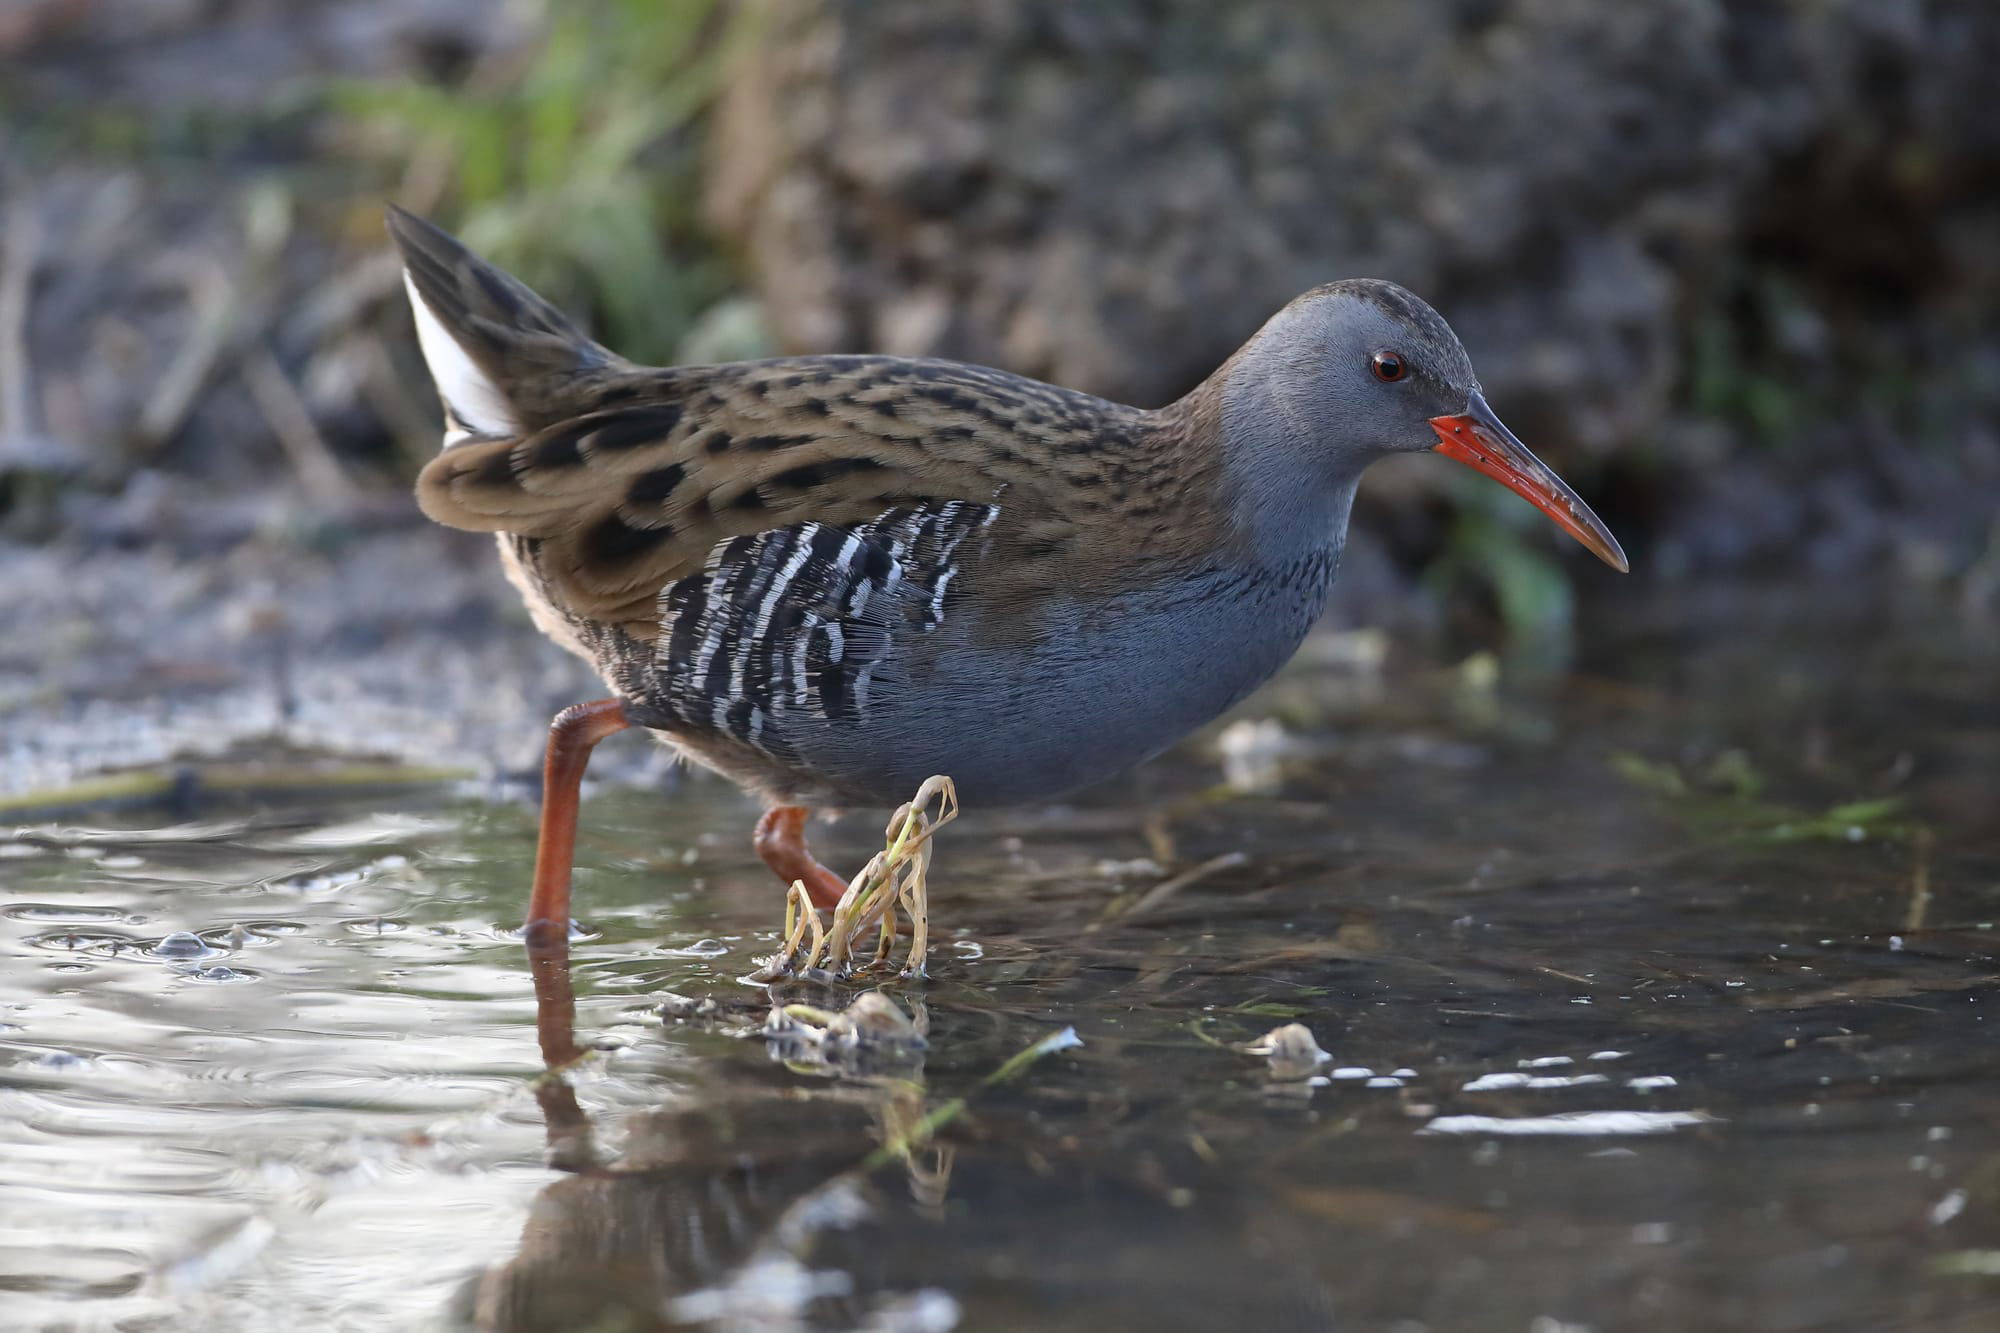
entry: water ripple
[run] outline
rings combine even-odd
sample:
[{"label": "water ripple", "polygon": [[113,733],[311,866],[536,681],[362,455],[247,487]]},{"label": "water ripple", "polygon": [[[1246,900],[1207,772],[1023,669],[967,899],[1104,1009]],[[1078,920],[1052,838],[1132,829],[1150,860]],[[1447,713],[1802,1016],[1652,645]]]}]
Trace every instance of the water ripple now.
[{"label": "water ripple", "polygon": [[76,903],[19,902],[0,907],[0,917],[24,921],[54,923],[76,923],[130,920],[129,913],[122,908]]}]

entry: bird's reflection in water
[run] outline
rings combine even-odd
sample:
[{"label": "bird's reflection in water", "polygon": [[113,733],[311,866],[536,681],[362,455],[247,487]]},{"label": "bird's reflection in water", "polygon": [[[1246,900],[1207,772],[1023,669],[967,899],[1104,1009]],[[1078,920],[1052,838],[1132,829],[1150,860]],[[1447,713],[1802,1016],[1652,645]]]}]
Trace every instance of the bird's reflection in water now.
[{"label": "bird's reflection in water", "polygon": [[[888,1078],[806,1100],[751,1089],[733,1096],[697,1091],[684,1104],[623,1118],[617,1153],[607,1151],[564,1072],[585,1054],[575,1038],[573,993],[566,942],[532,952],[539,1042],[547,1071],[535,1091],[546,1125],[550,1164],[568,1173],[536,1196],[514,1258],[476,1276],[459,1292],[454,1313],[461,1327],[496,1330],[734,1328],[779,1330],[812,1328],[945,1329],[957,1323],[955,1305],[939,1291],[888,1291],[870,1252],[870,1223],[883,1212],[890,1176],[867,1171],[870,1138],[898,1134],[922,1112],[922,1088],[906,1078]],[[949,1175],[936,1150],[910,1161],[917,1213],[936,1216]]]},{"label": "bird's reflection in water", "polygon": [[[454,1301],[457,1326],[482,1330],[831,1329],[931,1333],[967,1326],[1056,1330],[1143,1326],[1153,1330],[1206,1330],[1247,1321],[1274,1333],[1330,1327],[1335,1314],[1311,1238],[1292,1217],[1245,1206],[1230,1173],[1165,1169],[1157,1152],[1119,1153],[1116,1128],[1078,1123],[1057,1134],[1040,1111],[1032,1121],[982,1111],[977,1135],[963,1141],[957,1163],[936,1128],[956,1101],[924,1097],[921,1060],[860,1073],[833,1041],[820,1042],[811,1072],[839,1076],[821,1084],[761,1082],[753,1076],[695,1086],[677,1106],[623,1117],[612,1154],[564,1074],[584,1053],[577,1043],[566,944],[533,954],[540,1046],[548,1070],[537,1089],[552,1164],[567,1173],[533,1201],[515,1257],[468,1280]],[[1192,1192],[1201,1206],[1162,1206]]]}]

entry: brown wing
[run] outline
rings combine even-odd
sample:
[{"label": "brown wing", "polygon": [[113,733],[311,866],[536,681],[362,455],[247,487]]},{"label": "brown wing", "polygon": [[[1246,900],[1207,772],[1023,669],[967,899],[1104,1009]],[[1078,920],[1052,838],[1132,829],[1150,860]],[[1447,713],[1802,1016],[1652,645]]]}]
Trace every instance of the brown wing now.
[{"label": "brown wing", "polygon": [[535,538],[537,573],[570,613],[638,629],[657,625],[659,593],[701,567],[719,541],[810,521],[833,528],[871,521],[895,506],[968,502],[999,507],[992,538],[1005,557],[987,596],[1021,605],[1085,579],[1113,581],[1166,558],[1193,559],[1225,538],[1211,428],[1181,405],[1153,414],[1003,372],[954,362],[876,357],[817,357],[659,370],[636,367],[592,342],[554,307],[426,222],[392,209],[388,225],[403,255],[420,339],[447,409],[448,448],[422,471],[416,491],[424,512],[445,525]]},{"label": "brown wing", "polygon": [[620,374],[592,387],[593,409],[516,439],[469,442],[447,450],[423,469],[416,491],[425,514],[451,527],[531,536],[541,541],[540,566],[570,609],[600,621],[655,624],[660,590],[699,569],[718,541],[809,520],[832,526],[865,522],[897,504],[957,500],[1006,505],[1006,491],[1029,512],[1060,514],[1064,507],[1043,494],[1053,471],[992,450],[992,438],[1036,427],[1022,403],[992,394],[975,368],[883,358],[806,358],[794,360]]}]

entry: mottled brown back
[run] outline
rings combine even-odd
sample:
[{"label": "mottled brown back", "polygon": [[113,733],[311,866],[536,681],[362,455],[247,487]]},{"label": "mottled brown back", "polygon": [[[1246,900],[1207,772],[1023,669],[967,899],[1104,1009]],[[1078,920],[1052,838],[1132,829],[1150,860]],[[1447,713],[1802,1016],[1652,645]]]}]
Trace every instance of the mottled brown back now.
[{"label": "mottled brown back", "polygon": [[444,233],[403,213],[391,218],[417,297],[513,407],[520,433],[454,443],[422,471],[416,493],[426,515],[447,526],[534,538],[539,572],[569,612],[643,634],[658,627],[660,593],[696,571],[721,540],[809,521],[832,526],[866,523],[896,505],[964,501],[999,508],[991,539],[1002,554],[989,592],[998,604],[1025,604],[1068,581],[1119,583],[1178,559],[1194,559],[1220,526],[1214,506],[1216,457],[1195,428],[1197,407],[1150,413],[992,369],[942,361],[873,357],[816,357],[655,370],[633,366],[596,345],[527,288],[484,263]]}]

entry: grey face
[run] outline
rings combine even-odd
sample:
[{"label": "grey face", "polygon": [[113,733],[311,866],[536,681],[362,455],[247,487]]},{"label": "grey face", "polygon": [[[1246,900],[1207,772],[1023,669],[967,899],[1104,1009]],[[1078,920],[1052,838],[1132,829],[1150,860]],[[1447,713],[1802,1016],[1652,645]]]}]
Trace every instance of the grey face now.
[{"label": "grey face", "polygon": [[1338,415],[1329,417],[1341,437],[1340,452],[1382,453],[1426,450],[1438,443],[1432,419],[1465,411],[1477,385],[1469,358],[1453,331],[1431,307],[1399,286],[1379,280],[1349,280],[1314,289],[1296,302],[1317,327],[1323,392]]},{"label": "grey face", "polygon": [[1295,299],[1266,324],[1236,358],[1225,391],[1225,417],[1246,466],[1260,471],[1279,452],[1337,484],[1353,480],[1370,461],[1390,453],[1425,450],[1438,443],[1431,419],[1464,412],[1477,386],[1468,356],[1447,324],[1426,303],[1394,284],[1379,280],[1347,280],[1318,287]]}]

